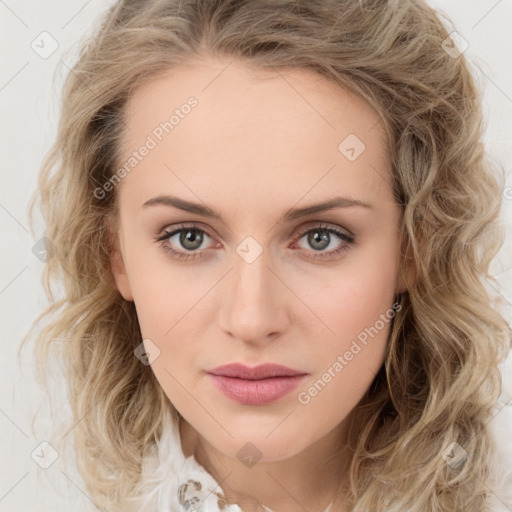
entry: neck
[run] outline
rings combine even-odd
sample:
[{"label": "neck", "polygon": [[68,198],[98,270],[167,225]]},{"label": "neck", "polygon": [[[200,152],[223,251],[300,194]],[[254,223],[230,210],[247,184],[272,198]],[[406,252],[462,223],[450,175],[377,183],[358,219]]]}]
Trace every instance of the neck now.
[{"label": "neck", "polygon": [[345,481],[344,474],[346,470],[347,452],[345,445],[340,441],[343,437],[343,422],[336,428],[301,452],[289,458],[277,461],[258,462],[250,467],[239,460],[227,456],[218,450],[201,436],[187,421],[183,419],[180,427],[182,448],[185,456],[194,455],[195,459],[207,470],[220,485],[228,504],[238,504],[244,512],[263,512],[266,506],[273,511],[286,512],[294,512],[301,509],[310,512],[324,512],[328,505],[336,499],[336,510],[343,512],[344,508],[340,508],[339,483]]}]

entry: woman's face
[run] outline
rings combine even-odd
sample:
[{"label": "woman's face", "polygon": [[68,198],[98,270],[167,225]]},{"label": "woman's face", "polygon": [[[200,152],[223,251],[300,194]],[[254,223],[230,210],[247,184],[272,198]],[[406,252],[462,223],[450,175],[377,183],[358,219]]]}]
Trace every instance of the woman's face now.
[{"label": "woman's face", "polygon": [[[186,68],[177,69],[138,88],[127,104],[120,185],[111,185],[119,195],[119,240],[122,259],[113,255],[112,264],[117,286],[126,300],[134,301],[149,362],[167,397],[196,432],[224,455],[240,457],[240,450],[252,442],[263,462],[290,457],[337,430],[368,389],[384,359],[396,294],[406,289],[397,275],[401,210],[392,196],[390,163],[382,124],[375,112],[360,99],[321,76],[302,70],[261,71],[239,61],[204,60]],[[286,366],[303,376],[261,380],[214,377],[208,372],[232,362],[252,367],[268,363]],[[317,206],[332,201],[331,208]]]}]

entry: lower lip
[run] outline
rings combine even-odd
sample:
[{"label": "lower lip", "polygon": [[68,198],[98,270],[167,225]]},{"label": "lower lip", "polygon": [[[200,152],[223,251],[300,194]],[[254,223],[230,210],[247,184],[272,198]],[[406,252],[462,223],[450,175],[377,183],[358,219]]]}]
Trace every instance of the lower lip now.
[{"label": "lower lip", "polygon": [[215,385],[228,397],[242,404],[249,405],[262,405],[274,402],[288,394],[295,389],[306,375],[302,375],[286,377],[278,377],[255,380],[249,380],[238,378],[227,377],[208,374],[213,380]]}]

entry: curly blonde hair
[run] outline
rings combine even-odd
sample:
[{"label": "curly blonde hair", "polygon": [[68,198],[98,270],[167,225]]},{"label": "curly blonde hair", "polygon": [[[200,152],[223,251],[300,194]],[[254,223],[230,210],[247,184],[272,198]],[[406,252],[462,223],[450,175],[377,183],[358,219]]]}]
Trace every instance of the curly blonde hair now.
[{"label": "curly blonde hair", "polygon": [[[34,341],[40,375],[46,387],[45,369],[50,349],[56,340],[67,340],[57,346],[65,364],[73,417],[77,464],[92,498],[103,510],[125,511],[140,478],[144,459],[161,435],[164,415],[168,414],[177,422],[181,417],[165,395],[150,368],[133,356],[142,338],[134,304],[123,299],[115,285],[110,267],[111,238],[105,220],[117,217],[116,189],[99,200],[94,191],[109,180],[118,168],[125,102],[137,87],[164,72],[205,55],[240,58],[263,68],[300,68],[312,70],[363,97],[381,115],[389,136],[395,198],[403,209],[401,270],[404,274],[407,256],[415,263],[415,280],[401,299],[401,308],[393,322],[385,363],[351,417],[348,508],[352,511],[480,512],[489,510],[487,482],[495,449],[488,425],[501,390],[499,366],[511,348],[510,328],[500,312],[501,305],[487,285],[490,263],[503,242],[499,220],[504,174],[487,156],[482,140],[484,129],[480,91],[464,57],[445,51],[449,33],[435,11],[422,0],[144,0],[120,0],[105,13],[97,30],[83,43],[79,57],[65,81],[57,137],[42,164],[38,186],[47,235],[57,251],[46,263],[43,281],[50,305],[34,322],[23,344],[43,318],[46,322]],[[455,442],[467,451],[467,460],[456,468],[446,463],[441,454]],[[52,286],[63,282],[64,288],[56,297]],[[30,204],[31,223],[35,201]]]}]

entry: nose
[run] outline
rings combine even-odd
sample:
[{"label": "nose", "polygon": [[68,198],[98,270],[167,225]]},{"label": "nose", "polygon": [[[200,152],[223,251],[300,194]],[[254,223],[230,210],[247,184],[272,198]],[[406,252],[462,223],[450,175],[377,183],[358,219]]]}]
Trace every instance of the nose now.
[{"label": "nose", "polygon": [[290,293],[276,275],[276,271],[271,267],[265,251],[254,261],[249,263],[235,253],[233,267],[225,279],[220,291],[223,296],[220,301],[221,305],[218,311],[218,321],[221,329],[233,338],[247,344],[256,345],[264,345],[279,337],[286,330],[289,323],[289,313],[287,303]]}]

